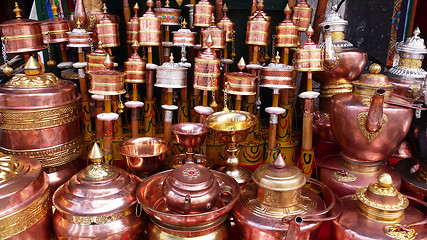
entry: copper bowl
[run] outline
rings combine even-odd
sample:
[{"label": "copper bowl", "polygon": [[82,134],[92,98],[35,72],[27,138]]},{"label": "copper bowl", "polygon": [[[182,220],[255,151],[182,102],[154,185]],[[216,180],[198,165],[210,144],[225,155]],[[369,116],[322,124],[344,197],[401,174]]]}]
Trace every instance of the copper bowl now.
[{"label": "copper bowl", "polygon": [[164,160],[165,154],[169,149],[170,147],[168,142],[161,138],[151,137],[142,137],[140,138],[132,138],[122,142],[117,146],[117,149],[120,154],[122,154],[125,159],[127,167],[134,173],[141,176],[146,175],[152,174],[158,170],[162,167],[162,161]]},{"label": "copper bowl", "polygon": [[171,126],[171,131],[175,134],[177,143],[182,146],[188,148],[195,148],[201,146],[205,141],[206,137],[210,130],[205,124],[188,122],[184,122],[186,123],[181,123],[175,124]]}]

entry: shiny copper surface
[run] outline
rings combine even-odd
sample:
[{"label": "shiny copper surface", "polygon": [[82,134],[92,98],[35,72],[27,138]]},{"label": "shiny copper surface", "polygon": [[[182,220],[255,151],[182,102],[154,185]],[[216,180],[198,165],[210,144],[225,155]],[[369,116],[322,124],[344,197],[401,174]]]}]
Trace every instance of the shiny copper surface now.
[{"label": "shiny copper surface", "polygon": [[223,16],[217,24],[217,25],[221,30],[225,30],[226,32],[226,42],[231,42],[233,41],[234,27],[235,25],[227,15],[228,8],[226,4],[225,3],[222,9],[224,15]]},{"label": "shiny copper surface", "polygon": [[257,76],[249,73],[237,72],[230,72],[225,74],[226,83],[225,83],[227,86],[225,90],[228,94],[241,95],[255,95],[256,93],[256,84]]},{"label": "shiny copper surface", "polygon": [[106,70],[107,69],[104,65],[104,61],[108,54],[104,48],[103,49],[103,45],[100,41],[100,43],[98,43],[98,48],[94,51],[86,56],[87,58],[87,66],[86,73],[88,73]]},{"label": "shiny copper surface", "polygon": [[[218,82],[220,74],[220,59],[217,58],[215,53],[208,47],[200,56],[195,58],[194,75],[194,87],[195,89],[212,91],[217,89],[219,84]],[[212,44],[213,42],[208,43]]]},{"label": "shiny copper surface", "polygon": [[296,50],[294,58],[295,60],[294,64],[295,70],[300,71],[309,71],[307,72],[316,71],[323,71],[323,49],[319,48],[318,46],[311,38],[314,32],[310,25],[306,32],[308,38],[304,44],[300,48]]},{"label": "shiny copper surface", "polygon": [[139,19],[139,44],[142,46],[159,46],[161,42],[161,19],[157,17],[152,9],[153,3],[152,1],[147,1],[147,5],[149,8]]},{"label": "shiny copper surface", "polygon": [[298,24],[298,31],[306,31],[311,22],[312,9],[310,7],[307,3],[306,0],[301,0],[294,6],[293,11],[292,20],[296,20]]},{"label": "shiny copper surface", "polygon": [[[345,207],[342,215],[332,222],[332,235],[333,239],[342,240],[356,239],[360,240],[373,239],[397,239],[386,235],[384,230],[386,226],[393,225],[388,223],[383,223],[371,220],[361,215],[358,211],[358,200],[349,195],[340,199]],[[426,216],[414,207],[410,206],[404,210],[404,219],[398,224],[403,225],[408,225],[423,220]],[[417,234],[414,239],[425,239],[427,236],[427,231],[425,225],[410,227],[416,230]],[[411,238],[402,238],[406,240]]]},{"label": "shiny copper surface", "polygon": [[138,3],[136,3],[133,8],[133,9],[135,13],[133,17],[127,22],[126,37],[126,42],[129,44],[133,44],[134,40],[138,40],[138,32],[139,28],[138,21],[138,13],[139,7]]},{"label": "shiny copper surface", "polygon": [[106,14],[103,17],[96,25],[96,28],[97,38],[103,42],[103,46],[107,48],[115,47],[120,46],[119,36],[118,23],[117,23]]},{"label": "shiny copper surface", "polygon": [[51,219],[52,210],[50,201],[49,184],[49,177],[43,172],[41,164],[35,160],[30,158],[7,155],[0,153],[0,164],[1,168],[0,173],[0,224],[2,227],[0,230],[0,239],[49,239],[52,237]]},{"label": "shiny copper surface", "polygon": [[123,155],[125,159],[127,167],[133,172],[139,175],[147,175],[151,174],[160,169],[166,153],[169,149],[169,144],[164,140],[160,138],[148,137],[144,137],[140,138],[132,138],[124,141],[120,143],[117,147],[118,152]]},{"label": "shiny copper surface", "polygon": [[52,194],[66,181],[70,179],[73,175],[82,169],[85,163],[84,160],[78,159],[75,160],[69,163],[56,167],[49,168],[45,168],[44,170],[47,174],[49,178],[51,193]]},{"label": "shiny copper surface", "polygon": [[210,26],[211,18],[214,8],[208,0],[200,0],[194,7],[194,15],[193,26],[198,27],[208,27]]},{"label": "shiny copper surface", "polygon": [[262,68],[261,77],[262,75],[262,86],[265,87],[276,89],[289,88],[293,88],[293,82],[292,77],[293,67],[288,65],[282,64],[278,62],[279,58],[278,57],[275,63],[271,63],[268,65]]},{"label": "shiny copper surface", "polygon": [[175,124],[171,126],[171,130],[175,135],[177,143],[182,146],[188,148],[193,148],[201,146],[205,141],[207,135],[210,131],[210,129],[204,124],[198,123],[184,122],[186,123],[181,123]]},{"label": "shiny copper surface", "polygon": [[43,41],[45,44],[50,43],[63,43],[68,41],[68,37],[66,33],[70,31],[70,29],[69,24],[67,19],[59,18],[54,18],[52,19],[46,20],[41,23],[41,29],[43,36]]},{"label": "shiny copper surface", "polygon": [[[183,164],[187,162],[188,162],[188,152],[184,154],[179,154],[175,155],[165,163],[167,169],[172,169],[182,165]],[[195,163],[203,166],[210,169],[214,164],[214,162],[209,157],[208,159],[206,155],[198,154],[193,154],[192,157],[192,161]]]},{"label": "shiny copper surface", "polygon": [[68,39],[68,47],[77,47],[75,48],[84,47],[89,47],[91,46],[92,38],[92,32],[87,32],[87,31],[83,29],[76,28],[72,30],[74,31],[68,32],[67,31]]},{"label": "shiny copper surface", "polygon": [[104,95],[118,95],[122,94],[126,92],[124,88],[124,78],[126,74],[122,72],[111,70],[113,64],[109,55],[108,54],[103,63],[107,68],[107,70],[103,70],[89,73],[91,77],[91,86],[89,92],[93,94]]},{"label": "shiny copper surface", "polygon": [[[201,31],[202,35],[202,39],[205,40],[210,36],[212,37],[213,43],[211,47],[214,50],[220,50],[225,48],[226,46],[226,31],[219,28],[215,22],[215,18],[216,17],[212,16],[211,23],[209,27]],[[203,49],[207,48],[207,45],[205,41],[202,42],[202,47]]]},{"label": "shiny copper surface", "polygon": [[[425,176],[427,169],[426,164],[420,160],[412,158],[404,159],[400,161],[395,165],[396,171],[398,171],[402,179],[402,185],[407,189],[416,193],[426,196],[427,194],[427,180]],[[419,174],[423,172],[424,174]]]},{"label": "shiny copper surface", "polygon": [[298,42],[298,28],[296,24],[292,21],[290,17],[291,13],[291,8],[290,10],[288,3],[284,10],[286,17],[282,22],[281,21],[277,27],[276,25],[276,47],[297,47],[299,43]]},{"label": "shiny copper surface", "polygon": [[0,24],[0,31],[2,38],[2,42],[5,44],[7,53],[24,53],[35,52],[40,51],[46,48],[43,42],[43,37],[41,29],[41,22],[28,19],[19,18],[12,20]]},{"label": "shiny copper surface", "polygon": [[161,19],[161,25],[166,25],[171,26],[176,25],[180,25],[180,14],[181,10],[168,7],[163,7],[165,8],[156,8],[155,11],[156,15]]},{"label": "shiny copper surface", "polygon": [[197,33],[196,32],[192,32],[188,29],[180,29],[180,30],[172,32],[173,36],[173,45],[180,46],[193,46],[195,43],[195,37]]},{"label": "shiny copper surface", "polygon": [[257,10],[249,18],[247,23],[247,27],[246,38],[245,43],[250,45],[263,46],[268,46],[269,37],[270,23],[271,17],[267,16],[265,12],[263,11],[264,7],[263,3],[260,1],[257,6]]},{"label": "shiny copper surface", "polygon": [[[126,73],[125,80],[124,78],[125,83],[145,83],[146,81],[146,62],[139,56],[137,52],[139,44],[135,45],[132,45],[134,52],[130,58],[124,63],[125,67],[125,75]],[[135,44],[136,39],[133,43]]]}]

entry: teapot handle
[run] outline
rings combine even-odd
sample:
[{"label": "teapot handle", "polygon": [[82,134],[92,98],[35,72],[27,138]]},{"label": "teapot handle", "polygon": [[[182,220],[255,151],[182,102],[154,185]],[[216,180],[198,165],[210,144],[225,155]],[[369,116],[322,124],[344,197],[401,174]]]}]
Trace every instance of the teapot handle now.
[{"label": "teapot handle", "polygon": [[183,209],[185,214],[188,214],[190,212],[191,208],[191,198],[189,194],[188,193],[185,197],[184,204],[184,209]]}]

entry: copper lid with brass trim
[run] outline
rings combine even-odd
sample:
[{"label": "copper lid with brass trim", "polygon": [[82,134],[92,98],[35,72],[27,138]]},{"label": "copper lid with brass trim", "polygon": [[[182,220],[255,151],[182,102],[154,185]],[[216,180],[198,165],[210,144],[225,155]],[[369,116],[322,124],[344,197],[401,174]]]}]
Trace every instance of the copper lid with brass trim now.
[{"label": "copper lid with brass trim", "polygon": [[195,89],[212,91],[218,89],[218,79],[220,75],[220,59],[216,57],[216,55],[210,47],[214,43],[210,35],[209,35],[205,42],[206,42],[208,48],[197,57],[195,58],[194,77],[194,85],[193,85]]},{"label": "copper lid with brass trim", "polygon": [[86,73],[97,72],[97,71],[106,70],[106,68],[104,64],[104,61],[108,54],[104,48],[103,47],[103,43],[101,39],[98,42],[98,48],[91,53],[87,55],[87,59],[88,63],[87,66]]},{"label": "copper lid with brass trim", "polygon": [[359,78],[361,79],[352,82],[352,84],[356,87],[380,88],[387,90],[393,89],[395,88],[394,84],[390,83],[387,76],[382,74],[380,74],[381,70],[381,66],[379,64],[373,63],[369,68],[370,73],[364,74]]},{"label": "copper lid with brass trim", "polygon": [[271,17],[267,16],[267,14],[263,11],[264,7],[263,1],[262,0],[257,3],[257,10],[249,18],[247,23],[246,44],[258,46],[267,46],[269,39],[270,23]]},{"label": "copper lid with brass trim", "polygon": [[200,0],[194,7],[194,19],[193,26],[198,27],[209,27],[210,25],[210,19],[214,9],[214,6],[207,0]]},{"label": "copper lid with brass trim", "polygon": [[41,23],[41,28],[43,36],[43,40],[45,44],[50,43],[61,43],[66,42],[68,41],[68,37],[66,33],[70,31],[70,27],[69,24],[68,19],[63,18],[59,17],[58,8],[58,7],[53,0],[51,8],[53,14],[53,18],[51,19],[46,20]]},{"label": "copper lid with brass trim", "polygon": [[139,23],[139,28],[138,32],[139,36],[139,44],[142,46],[159,46],[161,42],[161,19],[157,17],[152,8],[154,6],[154,2],[151,0],[147,0],[146,4],[149,7],[147,11],[138,19]]},{"label": "copper lid with brass trim", "polygon": [[294,60],[295,66],[296,71],[323,71],[323,64],[324,50],[317,45],[311,38],[314,33],[314,31],[311,25],[308,25],[306,32],[308,38],[304,44],[299,48],[295,52]]}]

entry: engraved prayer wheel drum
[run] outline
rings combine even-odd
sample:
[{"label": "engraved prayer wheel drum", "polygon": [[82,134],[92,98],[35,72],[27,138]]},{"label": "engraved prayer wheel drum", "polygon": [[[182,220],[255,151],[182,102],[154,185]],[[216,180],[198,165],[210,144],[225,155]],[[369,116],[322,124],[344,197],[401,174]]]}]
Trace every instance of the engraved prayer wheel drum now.
[{"label": "engraved prayer wheel drum", "polygon": [[235,30],[234,27],[235,25],[231,20],[225,13],[223,17],[217,24],[217,26],[222,30],[226,31],[226,36],[225,38],[226,42],[232,42],[233,40],[233,34]]},{"label": "engraved prayer wheel drum", "polygon": [[286,18],[277,26],[276,27],[276,47],[285,47],[289,48],[294,47],[298,47],[299,43],[298,38],[298,26],[290,19],[291,10],[287,4],[283,12],[286,14]]},{"label": "engraved prayer wheel drum", "polygon": [[247,30],[246,39],[245,43],[249,45],[263,46],[267,46],[268,44],[269,39],[270,21],[271,18],[268,16],[262,11],[256,11],[249,19],[247,23]]},{"label": "engraved prayer wheel drum", "polygon": [[125,75],[126,73],[125,80],[124,78],[125,83],[145,83],[146,81],[146,62],[142,60],[142,59],[138,54],[137,52],[133,52],[135,53],[124,63],[125,69]]},{"label": "engraved prayer wheel drum", "polygon": [[82,150],[83,141],[80,129],[81,107],[80,98],[75,84],[69,81],[59,79],[51,73],[41,74],[41,65],[31,56],[24,68],[27,74],[17,74],[8,82],[0,86],[0,114],[2,120],[0,124],[0,151],[4,153],[34,158],[40,162],[45,170],[51,178],[51,190],[57,187],[66,181],[79,170],[73,161],[78,158]]},{"label": "engraved prayer wheel drum", "polygon": [[59,239],[140,239],[145,223],[140,217],[136,215],[137,202],[136,195],[136,190],[141,181],[139,178],[119,168],[102,163],[102,154],[100,149],[96,145],[97,153],[93,154],[93,148],[89,157],[95,162],[76,174],[56,191],[53,196],[53,204],[56,209],[53,219],[53,224],[56,236]]},{"label": "engraved prayer wheel drum", "polygon": [[68,38],[68,45],[66,46],[76,48],[83,47],[81,48],[90,47],[92,44],[92,32],[87,32],[86,30],[78,28],[76,28],[71,31],[72,32],[67,32]]},{"label": "engraved prayer wheel drum", "polygon": [[262,80],[262,84],[261,86],[270,88],[274,89],[293,88],[292,73],[294,67],[287,65],[279,63],[275,62],[276,63],[270,63],[269,65],[262,68],[262,74],[261,72]]},{"label": "engraved prayer wheel drum", "polygon": [[295,51],[294,64],[295,70],[300,71],[323,71],[323,57],[324,53],[323,49],[319,48],[316,43],[313,42],[311,38],[314,32],[310,25],[306,33],[308,37],[309,37],[303,45]]},{"label": "engraved prayer wheel drum", "polygon": [[47,20],[46,20],[41,23],[41,29],[43,36],[43,40],[44,44],[50,43],[51,44],[68,42],[68,36],[66,33],[70,31],[69,23],[67,19],[59,18],[55,18]]},{"label": "engraved prayer wheel drum", "polygon": [[[307,219],[312,218],[320,219],[320,221],[311,221],[303,222],[300,226],[299,232],[290,239],[315,239],[321,225],[321,221],[326,215],[326,205],[318,195],[304,186],[306,183],[306,179],[298,168],[286,165],[282,157],[278,157],[273,163],[262,165],[256,169],[252,176],[253,183],[248,184],[242,187],[242,193],[232,212],[239,233],[243,239],[285,239],[285,236],[290,235],[294,232],[294,227],[283,221],[284,216],[292,219],[296,216],[306,217]],[[307,214],[320,213],[317,215],[307,215]]]},{"label": "engraved prayer wheel drum", "polygon": [[194,46],[195,42],[195,37],[197,33],[196,32],[192,32],[188,29],[179,29],[178,31],[174,31],[172,32],[173,36],[173,45],[176,46]]},{"label": "engraved prayer wheel drum", "polygon": [[[202,39],[206,40],[210,35],[212,37],[213,43],[211,47],[214,50],[220,50],[225,48],[226,46],[226,32],[225,30],[221,30],[215,23],[215,21],[212,21],[210,26],[206,29],[202,31]],[[204,42],[203,40],[202,47],[204,49],[208,48],[205,40]]]},{"label": "engraved prayer wheel drum", "polygon": [[332,239],[347,240],[354,239],[358,240],[367,239],[426,239],[427,237],[427,230],[424,224],[416,226],[410,226],[410,224],[414,224],[422,222],[427,216],[413,206],[409,205],[409,202],[406,196],[402,194],[395,188],[389,185],[393,182],[389,175],[384,174],[378,177],[378,182],[372,183],[367,186],[359,188],[355,195],[351,195],[341,198],[344,208],[342,214],[332,222]]},{"label": "engraved prayer wheel drum", "polygon": [[0,238],[13,240],[24,239],[32,239],[43,240],[52,238],[52,229],[51,225],[52,209],[50,200],[49,179],[46,173],[44,173],[40,163],[34,159],[26,157],[7,155],[0,153],[0,223],[1,227],[0,234]]},{"label": "engraved prayer wheel drum", "polygon": [[194,10],[194,19],[193,26],[206,28],[210,26],[211,21],[211,17],[214,10],[214,6],[207,0],[201,0],[195,5]]},{"label": "engraved prayer wheel drum", "polygon": [[169,26],[173,26],[180,25],[180,14],[181,10],[179,9],[177,9],[165,7],[166,8],[156,8],[155,11],[156,15],[161,19],[161,25]]},{"label": "engraved prayer wheel drum", "polygon": [[217,58],[214,52],[209,48],[208,48],[198,57],[195,58],[194,77],[194,85],[193,85],[195,89],[204,90],[208,90],[210,91],[218,89],[218,81],[220,74],[220,59]]},{"label": "engraved prayer wheel drum", "polygon": [[223,90],[225,91],[229,94],[238,95],[255,95],[256,93],[256,82],[257,76],[249,73],[239,72],[233,72],[229,73],[225,74],[226,81],[226,85],[227,87]]},{"label": "engraved prayer wheel drum", "polygon": [[91,86],[89,92],[93,94],[100,95],[118,95],[122,94],[126,92],[124,88],[124,78],[126,74],[122,72],[107,69],[105,70],[94,72],[89,73],[91,77]]},{"label": "engraved prayer wheel drum", "polygon": [[293,13],[292,20],[297,20],[298,22],[298,31],[306,31],[308,27],[311,23],[311,20],[312,10],[305,0],[300,0],[295,6],[293,9]]},{"label": "engraved prayer wheel drum", "polygon": [[107,70],[104,64],[104,61],[108,54],[100,45],[101,44],[98,44],[98,48],[96,50],[91,53],[87,55],[87,62],[88,60],[87,68],[86,72],[89,73],[94,72]]},{"label": "engraved prayer wheel drum", "polygon": [[[156,16],[156,15],[151,8],[151,7],[143,14],[143,16],[139,18],[139,44],[142,46],[159,46],[161,42],[161,19]],[[151,2],[150,6],[154,3]]]},{"label": "engraved prayer wheel drum", "polygon": [[121,46],[120,45],[119,36],[118,23],[114,22],[106,13],[104,16],[99,22],[96,26],[97,38],[102,41],[104,47],[108,48]]},{"label": "engraved prayer wheel drum", "polygon": [[17,18],[0,24],[0,33],[3,43],[6,47],[6,53],[24,53],[35,52],[40,51],[46,48],[43,42],[43,37],[41,27],[41,22],[28,19]]},{"label": "engraved prayer wheel drum", "polygon": [[135,14],[129,21],[127,24],[126,37],[126,42],[129,44],[133,44],[134,40],[138,40],[139,34],[138,35],[139,27],[139,22],[137,14]]},{"label": "engraved prayer wheel drum", "polygon": [[157,81],[154,85],[157,87],[164,88],[186,88],[187,86],[187,68],[186,68],[182,66],[178,63],[174,63],[173,61],[173,57],[171,57],[171,61],[170,62],[166,62],[156,68],[156,77]]}]

